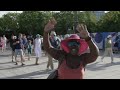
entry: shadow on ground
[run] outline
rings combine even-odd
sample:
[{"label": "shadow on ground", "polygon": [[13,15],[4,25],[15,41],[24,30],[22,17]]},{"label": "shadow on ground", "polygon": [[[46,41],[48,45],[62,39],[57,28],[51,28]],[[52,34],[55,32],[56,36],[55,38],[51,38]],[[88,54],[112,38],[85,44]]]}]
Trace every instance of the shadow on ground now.
[{"label": "shadow on ground", "polygon": [[[37,71],[33,72],[20,75],[10,77],[2,78],[3,79],[35,79],[37,77],[42,78],[40,77],[45,77],[44,74],[49,74],[53,71],[49,70],[50,71],[43,70],[39,70],[41,71]],[[38,77],[38,75],[39,75],[39,76]]]},{"label": "shadow on ground", "polygon": [[96,62],[94,63],[86,66],[87,71],[88,70],[95,71],[100,70],[104,70],[108,67],[116,65],[120,65],[120,62],[108,63],[104,64],[106,63],[102,64],[104,63],[101,64],[100,62]]},{"label": "shadow on ground", "polygon": [[[12,67],[6,68],[0,68],[0,70],[4,70],[13,69],[22,68],[30,66],[37,66],[42,65],[47,63],[47,61],[45,62],[43,62],[38,65],[33,64],[21,66],[22,65],[16,65]],[[0,63],[1,64],[5,64],[10,63],[12,62],[7,62],[3,63]],[[15,64],[14,62],[13,64]]]},{"label": "shadow on ground", "polygon": [[0,57],[8,57],[12,55],[10,54],[6,54],[8,55],[0,55]]},{"label": "shadow on ground", "polygon": [[11,61],[7,62],[0,62],[0,64],[5,64],[14,63],[12,61],[10,62]]}]

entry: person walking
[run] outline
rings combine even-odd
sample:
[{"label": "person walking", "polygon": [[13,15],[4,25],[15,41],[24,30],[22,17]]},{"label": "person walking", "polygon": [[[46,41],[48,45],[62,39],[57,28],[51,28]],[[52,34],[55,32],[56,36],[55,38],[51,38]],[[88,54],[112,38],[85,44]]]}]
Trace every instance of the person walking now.
[{"label": "person walking", "polygon": [[32,53],[32,41],[30,40],[29,39],[27,47],[28,53],[28,59],[29,61]]},{"label": "person walking", "polygon": [[5,35],[3,35],[3,42],[4,46],[3,44],[4,48],[3,46],[3,51],[7,50],[6,49],[7,39]]},{"label": "person walking", "polygon": [[110,35],[108,35],[107,38],[105,45],[105,51],[101,59],[102,62],[104,58],[104,57],[108,55],[109,54],[111,58],[111,63],[113,63],[113,59],[114,61],[113,56],[112,43],[112,36]]},{"label": "person walking", "polygon": [[16,37],[13,35],[12,34],[10,41],[9,39],[11,50],[12,48],[12,62],[14,62],[14,59],[13,61],[15,54],[15,47],[14,43],[16,42]]},{"label": "person walking", "polygon": [[36,57],[36,61],[35,64],[38,65],[39,65],[38,61],[41,56],[42,56],[41,47],[41,41],[39,33],[38,35],[37,33],[36,38],[34,42],[34,48]]}]

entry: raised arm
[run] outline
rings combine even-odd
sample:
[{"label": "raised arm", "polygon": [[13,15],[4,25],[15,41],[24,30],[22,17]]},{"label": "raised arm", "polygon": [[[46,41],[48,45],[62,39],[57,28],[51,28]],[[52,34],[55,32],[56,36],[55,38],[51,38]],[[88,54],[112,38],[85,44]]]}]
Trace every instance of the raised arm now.
[{"label": "raised arm", "polygon": [[56,23],[57,23],[54,18],[50,20],[49,21],[45,27],[44,30],[43,40],[44,50],[54,58],[57,60],[59,60],[60,56],[61,54],[62,56],[62,51],[60,50],[56,50],[58,49],[53,48],[49,40],[49,33],[53,30],[54,30]]},{"label": "raised arm", "polygon": [[90,53],[88,53],[84,54],[84,63],[86,64],[94,62],[98,57],[99,55],[99,49],[98,48],[91,38],[86,26],[87,25],[79,24],[77,27],[78,32],[79,31],[81,38],[85,39],[85,40],[87,43],[89,47],[90,51]]},{"label": "raised arm", "polygon": [[43,41],[45,52],[46,50],[49,54],[49,49],[52,48],[53,48],[50,43],[49,38],[49,33],[54,29],[57,22],[56,23],[55,19],[53,19],[49,20],[49,21],[45,27],[44,30]]}]

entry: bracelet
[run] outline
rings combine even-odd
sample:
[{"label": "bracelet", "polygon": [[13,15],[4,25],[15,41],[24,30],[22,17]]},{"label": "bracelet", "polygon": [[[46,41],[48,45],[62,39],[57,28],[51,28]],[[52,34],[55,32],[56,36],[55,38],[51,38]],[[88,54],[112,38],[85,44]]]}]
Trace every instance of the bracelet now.
[{"label": "bracelet", "polygon": [[91,40],[91,37],[88,37],[84,40],[87,42]]}]

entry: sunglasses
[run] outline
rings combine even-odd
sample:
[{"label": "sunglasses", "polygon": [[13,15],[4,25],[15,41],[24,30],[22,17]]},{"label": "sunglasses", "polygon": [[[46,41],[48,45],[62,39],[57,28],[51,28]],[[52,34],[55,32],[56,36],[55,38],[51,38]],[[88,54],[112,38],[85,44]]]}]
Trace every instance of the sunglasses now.
[{"label": "sunglasses", "polygon": [[68,45],[69,47],[74,46],[79,46],[80,44],[80,43],[75,41],[71,41],[67,43],[69,44]]}]

